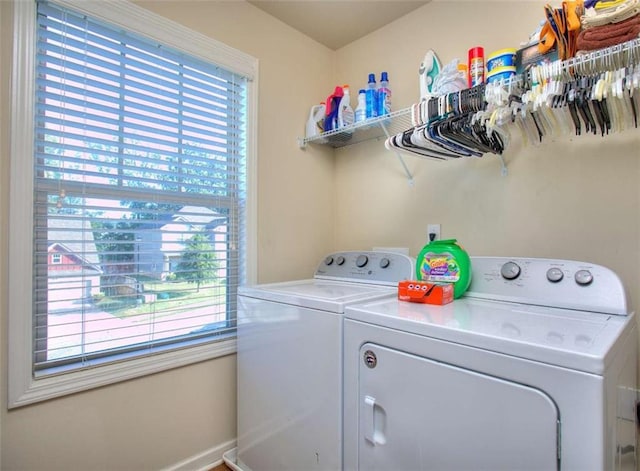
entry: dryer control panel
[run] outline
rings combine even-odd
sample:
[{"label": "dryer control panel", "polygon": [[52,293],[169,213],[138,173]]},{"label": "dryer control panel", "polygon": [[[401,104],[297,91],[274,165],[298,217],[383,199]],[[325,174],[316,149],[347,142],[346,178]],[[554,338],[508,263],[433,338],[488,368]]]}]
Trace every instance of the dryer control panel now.
[{"label": "dryer control panel", "polygon": [[578,310],[623,315],[629,314],[626,295],[622,281],[615,273],[606,267],[586,262],[553,259],[531,258],[471,257],[472,273],[471,285],[464,296]]},{"label": "dryer control panel", "polygon": [[397,286],[398,281],[415,278],[415,260],[409,256],[395,252],[377,251],[361,252],[349,251],[347,252],[338,252],[327,255],[320,263],[313,278],[371,283],[392,286]]}]

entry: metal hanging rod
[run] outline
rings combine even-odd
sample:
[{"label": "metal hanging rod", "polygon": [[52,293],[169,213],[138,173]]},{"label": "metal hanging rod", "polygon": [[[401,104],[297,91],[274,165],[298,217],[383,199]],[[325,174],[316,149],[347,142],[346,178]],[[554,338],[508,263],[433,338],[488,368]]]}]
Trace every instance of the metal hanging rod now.
[{"label": "metal hanging rod", "polygon": [[583,76],[602,73],[640,64],[640,37],[636,39],[604,48],[583,53],[563,61],[558,60],[550,63],[543,63],[532,67],[523,74],[524,82],[528,88],[546,78],[562,76],[566,79],[576,76]]},{"label": "metal hanging rod", "polygon": [[562,66],[565,70],[574,70],[578,72],[592,72],[605,71],[614,68],[619,68],[630,65],[637,65],[640,61],[640,37],[636,39],[579,55],[573,58],[563,61]]}]

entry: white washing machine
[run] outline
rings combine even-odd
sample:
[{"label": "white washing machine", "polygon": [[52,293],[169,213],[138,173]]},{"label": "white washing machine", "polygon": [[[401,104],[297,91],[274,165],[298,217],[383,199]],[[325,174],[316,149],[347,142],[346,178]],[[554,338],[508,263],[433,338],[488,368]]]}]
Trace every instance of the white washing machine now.
[{"label": "white washing machine", "polygon": [[397,281],[413,278],[415,260],[405,255],[389,252],[341,252],[327,256],[319,265],[312,279],[239,288],[238,301],[238,335],[237,342],[238,432],[237,465],[244,470],[275,471],[339,470],[342,466],[342,347],[343,315],[345,307],[353,303],[397,296]]},{"label": "white washing machine", "polygon": [[471,288],[465,296],[445,306],[410,303],[387,299],[350,306],[345,309],[344,344],[344,469],[368,471],[467,470],[635,470],[636,362],[638,337],[634,315],[629,312],[623,285],[614,272],[597,265],[563,260],[474,257]]}]

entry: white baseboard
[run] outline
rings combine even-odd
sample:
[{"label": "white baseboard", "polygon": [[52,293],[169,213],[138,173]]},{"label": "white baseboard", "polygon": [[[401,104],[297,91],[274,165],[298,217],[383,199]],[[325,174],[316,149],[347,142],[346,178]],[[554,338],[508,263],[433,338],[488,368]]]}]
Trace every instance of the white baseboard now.
[{"label": "white baseboard", "polygon": [[218,445],[163,469],[162,471],[206,471],[223,463],[223,454],[236,447],[236,440],[231,440],[222,444]]},{"label": "white baseboard", "polygon": [[244,468],[239,465],[237,461],[237,448],[233,448],[225,453],[224,452],[223,459],[227,467],[234,471],[252,471],[244,464]]}]

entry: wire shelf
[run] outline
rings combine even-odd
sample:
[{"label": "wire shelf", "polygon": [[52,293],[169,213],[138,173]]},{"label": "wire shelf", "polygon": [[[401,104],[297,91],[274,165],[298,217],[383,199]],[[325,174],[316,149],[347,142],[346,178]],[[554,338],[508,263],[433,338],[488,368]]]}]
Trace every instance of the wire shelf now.
[{"label": "wire shelf", "polygon": [[339,148],[363,142],[368,140],[382,138],[397,134],[413,127],[411,119],[411,108],[407,108],[392,112],[382,117],[375,118],[371,118],[363,122],[356,123],[339,129],[322,133],[317,136],[306,138],[299,138],[300,147],[305,147],[308,143],[328,145],[334,148]]}]

